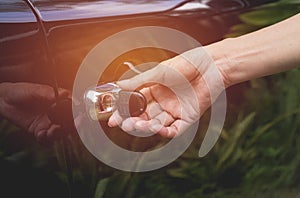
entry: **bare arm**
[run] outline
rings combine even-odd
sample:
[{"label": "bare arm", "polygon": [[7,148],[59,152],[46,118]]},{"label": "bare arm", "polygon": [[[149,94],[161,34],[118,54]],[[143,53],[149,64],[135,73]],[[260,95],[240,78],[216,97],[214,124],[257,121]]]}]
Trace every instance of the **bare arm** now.
[{"label": "bare arm", "polygon": [[300,13],[288,19],[268,27],[246,35],[240,37],[228,39],[206,46],[205,49],[210,53],[214,60],[216,65],[220,70],[224,77],[224,80],[227,87],[237,83],[264,76],[292,69],[300,66]]}]

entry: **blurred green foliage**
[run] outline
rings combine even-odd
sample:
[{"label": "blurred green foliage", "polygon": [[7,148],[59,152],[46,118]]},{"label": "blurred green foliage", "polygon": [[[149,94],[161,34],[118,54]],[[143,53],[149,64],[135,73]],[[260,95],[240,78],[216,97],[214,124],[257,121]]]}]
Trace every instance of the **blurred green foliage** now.
[{"label": "blurred green foliage", "polygon": [[[197,138],[186,152],[177,160],[165,168],[147,173],[119,173],[108,179],[104,179],[99,181],[97,190],[101,192],[98,197],[184,197],[188,198],[197,197],[286,197],[296,197],[300,191],[294,190],[300,187],[300,135],[300,70],[294,70],[270,77],[251,81],[244,97],[245,101],[241,106],[229,107],[229,114],[236,118],[234,122],[226,124],[221,138],[210,153],[203,158],[198,158],[199,142]],[[236,116],[230,113],[238,112]]]},{"label": "blurred green foliage", "polygon": [[[62,180],[72,193],[72,197],[121,197],[125,198],[138,197],[183,197],[188,198],[201,197],[294,197],[299,194],[300,178],[300,70],[296,69],[283,73],[255,80],[236,86],[245,89],[239,97],[242,102],[238,104],[231,104],[229,99],[228,116],[220,139],[211,152],[203,158],[198,158],[198,152],[205,127],[200,127],[198,134],[193,143],[181,157],[171,164],[159,170],[143,173],[128,173],[115,170],[97,161],[85,148],[77,136],[71,135],[66,142],[58,142],[52,147],[44,147],[23,136],[24,132],[5,121],[0,122],[0,157],[13,162],[24,164],[29,164],[34,167],[41,167],[54,174]],[[234,26],[228,36],[238,36],[264,27],[275,23],[295,14],[300,11],[300,0],[282,0],[255,9],[240,16],[241,24]],[[209,112],[201,119],[201,124],[206,125],[209,119]],[[10,139],[16,140],[15,136],[21,136],[17,142],[12,143]]]},{"label": "blurred green foliage", "polygon": [[279,0],[279,1],[262,6],[258,7],[252,11],[244,13],[240,15],[241,24],[233,26],[231,29],[231,32],[226,36],[229,37],[235,37],[254,31],[273,24],[281,21],[285,19],[298,13],[299,13],[300,9],[300,1],[298,0]]}]

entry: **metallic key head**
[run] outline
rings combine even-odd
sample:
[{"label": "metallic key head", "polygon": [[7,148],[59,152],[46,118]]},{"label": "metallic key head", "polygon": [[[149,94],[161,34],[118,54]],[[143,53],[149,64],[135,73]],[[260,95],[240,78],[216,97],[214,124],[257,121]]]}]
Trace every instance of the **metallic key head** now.
[{"label": "metallic key head", "polygon": [[122,90],[119,86],[113,83],[106,83],[108,84],[103,84],[96,87],[90,88],[85,92],[84,99],[86,107],[87,112],[90,118],[94,120],[106,120],[111,116],[114,111],[118,110],[120,115],[124,118],[131,117],[135,117],[141,115],[146,109],[147,104],[145,98],[142,93],[135,91],[126,91]]}]

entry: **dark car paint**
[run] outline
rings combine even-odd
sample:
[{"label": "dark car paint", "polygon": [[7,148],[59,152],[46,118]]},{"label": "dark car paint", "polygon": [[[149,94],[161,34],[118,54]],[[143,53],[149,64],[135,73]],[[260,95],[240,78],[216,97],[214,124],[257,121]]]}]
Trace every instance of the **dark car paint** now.
[{"label": "dark car paint", "polygon": [[[2,5],[6,2],[1,1],[0,11],[1,9],[0,27],[1,31],[0,32],[0,82],[7,81],[13,82],[18,81],[31,81],[42,82],[46,82],[40,76],[40,75],[44,69],[39,66],[48,64],[41,46],[41,40],[43,36],[39,30],[35,17],[26,3],[19,1],[14,7]],[[10,4],[10,1],[5,1],[9,4]]]},{"label": "dark car paint", "polygon": [[[195,38],[203,45],[222,39],[232,25],[238,23],[238,14],[253,7],[271,1],[269,0],[262,1],[240,0],[215,0],[205,1],[205,6],[200,8],[187,10],[179,9],[189,1],[181,4],[179,0],[172,0],[174,5],[169,4],[162,9],[161,5],[155,1],[147,1],[148,3],[159,6],[145,12],[135,9],[140,6],[141,1],[124,1],[131,5],[131,10],[127,10],[124,15],[112,12],[108,15],[101,14],[101,9],[105,10],[107,7],[92,6],[98,4],[96,1],[88,1],[79,3],[75,0],[71,1],[53,1],[44,3],[36,1],[32,1],[42,21],[46,32],[43,32],[32,12],[26,4],[22,1],[5,1],[12,4],[7,9],[3,9],[3,0],[2,0],[0,24],[0,81],[25,81],[52,84],[53,70],[58,81],[58,85],[67,88],[71,90],[77,70],[87,53],[100,42],[111,35],[123,30],[130,28],[142,26],[160,26],[172,28],[182,31]],[[102,80],[107,81],[117,80],[120,72],[124,72],[126,68],[123,68],[118,65],[110,65],[108,70],[120,70],[113,72],[118,75],[112,76],[110,72],[104,75]],[[123,60],[131,61],[139,63],[149,60],[149,53],[143,53],[142,57],[139,53],[132,53]],[[79,7],[89,5],[89,15],[76,14],[76,12],[69,12],[70,8],[75,6]],[[158,60],[169,58],[171,54],[158,52],[151,55],[156,55]],[[48,49],[49,53],[47,57],[47,47],[44,40],[46,38],[49,43]],[[91,9],[98,9],[92,12]]]}]

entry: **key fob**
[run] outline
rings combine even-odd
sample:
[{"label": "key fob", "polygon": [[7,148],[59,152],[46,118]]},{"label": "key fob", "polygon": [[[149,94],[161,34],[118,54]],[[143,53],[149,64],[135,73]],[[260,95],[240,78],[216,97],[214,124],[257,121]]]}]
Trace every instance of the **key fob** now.
[{"label": "key fob", "polygon": [[106,83],[96,87],[90,88],[85,92],[84,99],[86,107],[86,110],[89,116],[93,120],[107,120],[111,116],[114,111],[118,110],[120,115],[124,118],[140,116],[146,109],[147,103],[145,98],[142,93],[135,91],[127,91],[123,90],[117,85],[113,83]]},{"label": "key fob", "polygon": [[122,89],[119,93],[119,97],[117,103],[117,108],[119,113],[121,117],[125,118],[132,117],[136,117],[140,115],[145,112],[147,105],[146,100],[143,94],[139,92],[135,91],[134,92],[128,91],[123,91]]}]

